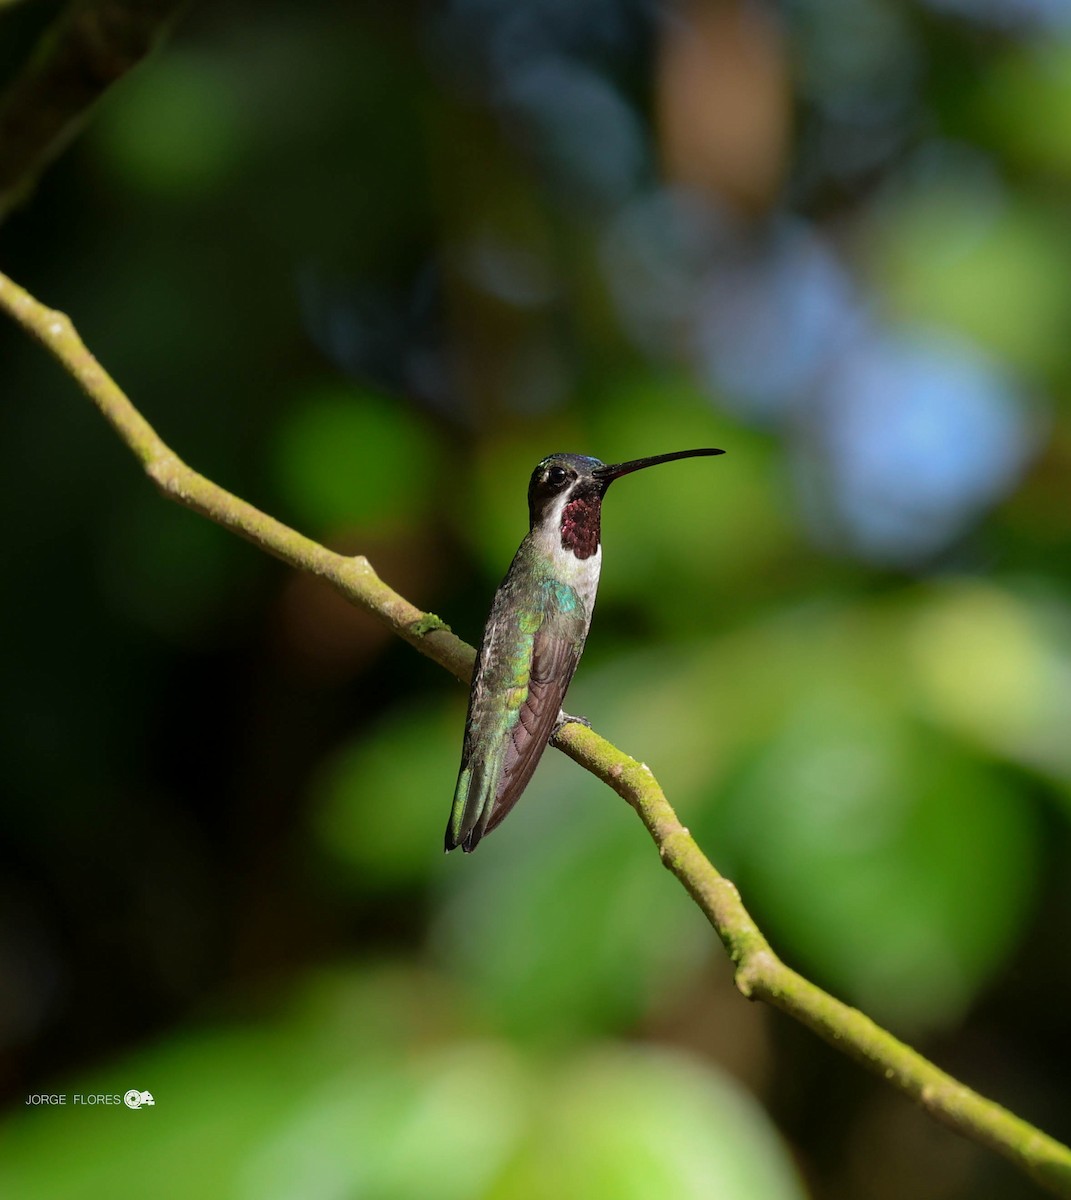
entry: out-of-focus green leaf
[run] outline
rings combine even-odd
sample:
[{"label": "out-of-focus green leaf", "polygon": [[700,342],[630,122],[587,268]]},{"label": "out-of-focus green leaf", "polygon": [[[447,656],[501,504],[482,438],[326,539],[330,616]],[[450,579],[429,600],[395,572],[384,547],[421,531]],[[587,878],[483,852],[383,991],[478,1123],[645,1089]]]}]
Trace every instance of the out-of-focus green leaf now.
[{"label": "out-of-focus green leaf", "polygon": [[520,1137],[527,1116],[528,1082],[517,1056],[503,1045],[460,1040],[448,1048],[425,1049],[413,1057],[376,1062],[371,1072],[358,1063],[356,1070],[331,1075],[299,1104],[286,1123],[261,1142],[244,1171],[239,1194],[252,1200],[301,1200],[308,1196],[372,1196],[386,1200],[467,1200],[484,1194]]},{"label": "out-of-focus green leaf", "polygon": [[452,855],[445,866],[438,935],[440,953],[473,991],[480,1009],[493,1024],[521,1038],[556,1041],[589,1031],[604,1032],[626,1027],[644,1012],[669,978],[679,982],[693,974],[710,949],[709,929],[664,872],[650,870],[656,864],[648,838],[627,809],[600,784],[555,753],[548,753],[517,810],[470,859]]},{"label": "out-of-focus green leaf", "polygon": [[[959,1015],[1014,943],[1031,898],[1037,837],[1030,812],[1000,774],[945,739],[918,725],[911,714],[901,651],[899,611],[869,617],[833,611],[809,615],[737,647],[694,668],[697,688],[706,672],[707,719],[715,725],[727,720],[722,756],[707,792],[714,806],[705,820],[688,822],[735,875],[781,950],[883,1018],[921,1026],[946,1023]],[[701,693],[692,692],[695,705],[704,708]]]},{"label": "out-of-focus green leaf", "polygon": [[676,1200],[799,1200],[804,1194],[788,1158],[760,1109],[733,1082],[689,1063],[655,1053],[606,1049],[588,1053],[553,1081],[524,1154],[491,1193],[489,1200],[550,1200],[565,1196],[581,1196],[595,1200],[649,1200],[653,1197],[672,1197]]},{"label": "out-of-focus green leaf", "polygon": [[[413,1066],[406,1052],[435,1021],[422,990],[426,981],[403,971],[379,969],[315,976],[281,1012],[176,1034],[159,1047],[151,1046],[79,1078],[57,1082],[51,1090],[69,1095],[67,1106],[50,1110],[24,1108],[0,1127],[0,1194],[25,1200],[61,1196],[74,1200],[104,1200],[115,1195],[116,1180],[162,1199],[352,1195],[354,1186],[389,1171],[390,1145],[433,1099],[435,1066]],[[73,1105],[73,1094],[124,1094],[130,1087],[152,1092],[156,1104],[134,1111],[121,1104],[92,1108]],[[353,1119],[344,1130],[327,1119],[341,1109]],[[439,1011],[450,1011],[445,987],[438,988]],[[266,1167],[273,1167],[272,1190],[264,1190]],[[313,1131],[317,1113],[323,1113],[327,1128]],[[456,1164],[461,1178],[466,1178],[465,1163]]]},{"label": "out-of-focus green leaf", "polygon": [[[1037,838],[1033,818],[1006,775],[917,721],[922,699],[916,690],[908,643],[915,637],[912,607],[812,607],[678,653],[625,655],[579,682],[586,712],[625,749],[648,760],[684,820],[720,867],[732,873],[783,953],[882,1017],[919,1026],[944,1024],[958,1017],[1009,952],[1028,912],[1036,873]],[[950,661],[962,662],[961,645]]]},{"label": "out-of-focus green leaf", "polygon": [[950,176],[889,200],[876,221],[870,251],[874,280],[895,317],[915,323],[925,323],[961,331],[992,352],[1027,370],[1044,373],[1062,358],[1071,306],[1071,256],[1053,250],[1067,243],[1066,232],[1046,210],[1002,192],[995,184],[982,191],[970,181]]},{"label": "out-of-focus green leaf", "polygon": [[823,687],[785,723],[726,796],[723,828],[743,860],[742,877],[774,940],[784,939],[785,950],[879,1018],[919,1027],[944,1024],[958,1017],[1013,943],[1030,900],[1035,841],[1032,818],[1001,779],[939,737],[896,722],[857,693],[833,693]]},{"label": "out-of-focus green leaf", "polygon": [[351,387],[337,385],[310,389],[290,410],[277,429],[274,457],[275,475],[285,502],[303,523],[314,530],[331,530],[359,526],[388,531],[402,527],[427,507],[437,482],[437,450],[431,431],[403,402]]},{"label": "out-of-focus green leaf", "polygon": [[915,613],[908,635],[920,696],[920,707],[931,717],[994,752],[1004,755],[1023,765],[1071,782],[1071,743],[1068,738],[1068,715],[1071,711],[1071,620],[1058,599],[964,579],[946,582],[928,594]]},{"label": "out-of-focus green leaf", "polygon": [[1071,123],[1071,41],[1049,36],[1017,45],[999,62],[993,65],[980,80],[977,107],[982,126],[996,138],[1002,151],[1018,162],[1056,175],[1065,180],[1071,177],[1071,146],[1065,133]]},{"label": "out-of-focus green leaf", "polygon": [[237,91],[225,68],[205,56],[175,51],[155,59],[151,70],[136,71],[124,78],[121,87],[102,101],[100,112],[89,134],[125,184],[173,202],[194,200],[224,183],[239,161],[246,145],[246,119]]},{"label": "out-of-focus green leaf", "polygon": [[[389,969],[318,975],[278,1014],[185,1033],[49,1090],[68,1095],[66,1107],[22,1109],[0,1126],[0,1194],[25,1200],[111,1200],[117,1184],[167,1200],[324,1200],[366,1196],[384,1200],[478,1200],[482,1197],[716,1195],[722,1200],[794,1200],[801,1194],[776,1136],[758,1108],[732,1082],[694,1065],[619,1048],[536,1064],[505,1043],[457,1034],[449,1022],[457,1000],[442,979]],[[75,1106],[73,1095],[125,1093],[130,1087],[152,1092],[156,1104],[133,1111],[124,1105]],[[668,1190],[643,1190],[644,1185],[664,1184]]]},{"label": "out-of-focus green leaf", "polygon": [[346,748],[326,764],[314,793],[315,829],[322,848],[345,865],[360,888],[420,882],[439,862],[461,748],[464,708],[456,704],[447,706],[421,705],[393,715],[373,732]]}]

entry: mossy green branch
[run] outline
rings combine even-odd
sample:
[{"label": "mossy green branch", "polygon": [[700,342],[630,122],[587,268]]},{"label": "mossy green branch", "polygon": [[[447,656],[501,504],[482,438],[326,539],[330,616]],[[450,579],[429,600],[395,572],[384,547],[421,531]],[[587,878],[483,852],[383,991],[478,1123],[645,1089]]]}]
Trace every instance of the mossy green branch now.
[{"label": "mossy green branch", "polygon": [[9,279],[0,274],[0,305],[37,339],[63,364],[140,462],[147,475],[163,494],[233,531],[288,564],[325,579],[352,602],[385,622],[395,633],[465,682],[471,675],[475,652],[416,607],[381,581],[365,557],[339,555],[262,512],[191,469],[163,441],[88,350],[64,313],[45,308]]},{"label": "mossy green branch", "polygon": [[[995,1150],[1057,1196],[1071,1197],[1071,1150],[950,1076],[859,1012],[827,994],[781,962],[745,908],[735,886],[715,869],[675,814],[650,769],[581,724],[568,723],[557,734],[553,743],[577,763],[606,783],[635,809],[656,845],[664,865],[678,878],[717,932],[735,966],[735,982],[743,995],[775,1006],[915,1100],[936,1119],[970,1139]],[[52,353],[89,396],[164,495],[187,506],[240,535],[290,565],[323,578],[356,605],[380,618],[394,632],[464,682],[471,676],[475,652],[433,615],[422,612],[380,580],[365,558],[337,555],[251,506],[186,466],[165,444],[89,352],[66,316],[39,303],[0,273],[0,306]]]}]

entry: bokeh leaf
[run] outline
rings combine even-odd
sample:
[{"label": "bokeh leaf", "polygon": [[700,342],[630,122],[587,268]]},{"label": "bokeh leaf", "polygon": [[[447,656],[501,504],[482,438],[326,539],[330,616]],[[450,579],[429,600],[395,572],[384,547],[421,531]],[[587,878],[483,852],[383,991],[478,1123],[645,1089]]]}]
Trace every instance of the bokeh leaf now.
[{"label": "bokeh leaf", "polygon": [[358,389],[335,385],[309,389],[282,420],[276,435],[274,461],[277,484],[287,506],[305,526],[322,531],[361,527],[387,531],[401,529],[428,505],[435,488],[437,453],[432,433],[403,402]]},{"label": "bokeh leaf", "polygon": [[1067,242],[1061,220],[1042,207],[1011,197],[993,180],[961,176],[950,166],[945,173],[889,198],[876,218],[869,252],[875,283],[894,318],[958,331],[1015,366],[1037,374],[1048,371],[1063,353],[1065,328],[1071,308],[1068,258],[1053,249]]},{"label": "bokeh leaf", "polygon": [[475,1038],[427,1024],[428,989],[445,998],[444,981],[393,968],[312,976],[301,992],[275,1014],[180,1032],[163,1046],[147,1048],[96,1072],[56,1085],[64,1095],[121,1094],[130,1086],[153,1092],[155,1105],[134,1111],[121,1104],[22,1110],[0,1127],[0,1193],[24,1200],[104,1200],[115,1195],[115,1180],[165,1200],[294,1200],[367,1196],[383,1200],[510,1200],[567,1195],[598,1197],[716,1196],[723,1200],[798,1200],[802,1195],[785,1153],[762,1111],[737,1085],[713,1070],[620,1046],[535,1060],[502,1041]]},{"label": "bokeh leaf", "polygon": [[588,1032],[608,1032],[628,1027],[664,989],[665,979],[684,980],[704,962],[710,949],[709,933],[699,913],[681,901],[673,881],[663,872],[651,871],[653,856],[647,837],[605,788],[556,754],[547,755],[517,811],[494,837],[494,851],[448,861],[439,909],[437,940],[440,956],[470,985],[484,1016],[519,1039],[554,1043]]}]

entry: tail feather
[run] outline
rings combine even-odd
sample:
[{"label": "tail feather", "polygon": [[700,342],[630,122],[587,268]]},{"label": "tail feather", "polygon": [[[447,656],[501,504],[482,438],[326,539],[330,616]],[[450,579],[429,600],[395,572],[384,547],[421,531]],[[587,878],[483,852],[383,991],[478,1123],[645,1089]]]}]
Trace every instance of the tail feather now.
[{"label": "tail feather", "polygon": [[467,853],[474,849],[486,831],[493,810],[502,764],[502,754],[497,754],[489,758],[464,765],[459,773],[452,810],[445,834],[445,851],[449,852],[459,846]]}]

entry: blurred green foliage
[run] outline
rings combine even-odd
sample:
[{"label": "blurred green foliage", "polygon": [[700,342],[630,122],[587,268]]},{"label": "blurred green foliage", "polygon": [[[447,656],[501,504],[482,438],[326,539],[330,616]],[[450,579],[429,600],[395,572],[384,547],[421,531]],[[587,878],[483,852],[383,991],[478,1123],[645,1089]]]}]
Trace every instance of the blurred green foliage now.
[{"label": "blurred green foliage", "polygon": [[1031,198],[1009,198],[969,171],[961,177],[925,181],[924,186],[906,189],[879,219],[872,247],[880,290],[895,313],[960,331],[1005,360],[1040,376],[1063,362],[1063,330],[1071,307],[1070,256],[1064,253],[1070,231],[1065,214]]},{"label": "blurred green foliage", "polygon": [[[525,487],[534,462],[558,449],[614,460],[705,444],[729,453],[622,479],[606,500],[603,579],[592,636],[566,707],[650,765],[700,844],[730,877],[785,959],[1058,1136],[1070,1137],[1064,1060],[1071,799],[1071,450],[1066,27],[1030,25],[1014,3],[923,8],[807,0],[775,22],[716,24],[737,6],[678,6],[702,69],[695,76],[647,5],[201,6],[144,68],[115,86],[80,139],[0,233],[4,269],[65,312],[176,452],[203,473],[312,536],[368,558],[386,580],[476,642],[491,596],[526,526]],[[9,635],[0,850],[0,1037],[10,1111],[0,1129],[0,1196],[94,1198],[139,1185],[161,1197],[740,1197],[1011,1198],[1033,1193],[979,1150],[947,1155],[918,1113],[875,1123],[875,1094],[853,1066],[734,993],[716,941],[623,802],[551,753],[513,816],[473,857],[440,853],[465,717],[464,691],[336,598],[155,495],[81,396],[24,337],[0,327],[0,503],[12,576],[0,612]],[[26,1108],[30,1092],[119,1093],[150,1089],[153,1109]],[[27,53],[48,6],[0,12]],[[898,348],[922,336],[942,371],[921,382]]]},{"label": "blurred green foliage", "polygon": [[326,531],[356,524],[375,532],[396,533],[426,515],[432,504],[437,474],[435,441],[412,414],[384,398],[336,387],[319,393],[307,391],[280,424],[277,433],[276,467],[278,492],[298,523]]},{"label": "blurred green foliage", "polygon": [[[68,1108],[20,1113],[5,1133],[0,1189],[28,1200],[62,1195],[81,1200],[114,1196],[117,1174],[130,1186],[144,1185],[163,1200],[197,1194],[280,1200],[288,1198],[368,1195],[396,1200],[475,1196],[538,1198],[579,1194],[611,1200],[660,1194],[733,1200],[797,1200],[802,1194],[787,1158],[755,1103],[718,1073],[665,1053],[596,1044],[563,1062],[543,1061],[501,1043],[429,1025],[424,994],[432,980],[372,966],[359,974],[313,977],[283,1011],[250,1023],[229,1022],[129,1056],[98,1073],[72,1080]],[[74,1096],[109,1094],[117,1073],[128,1081],[160,1079],[152,1109],[75,1105]],[[63,1156],[51,1149],[62,1138]]]}]

